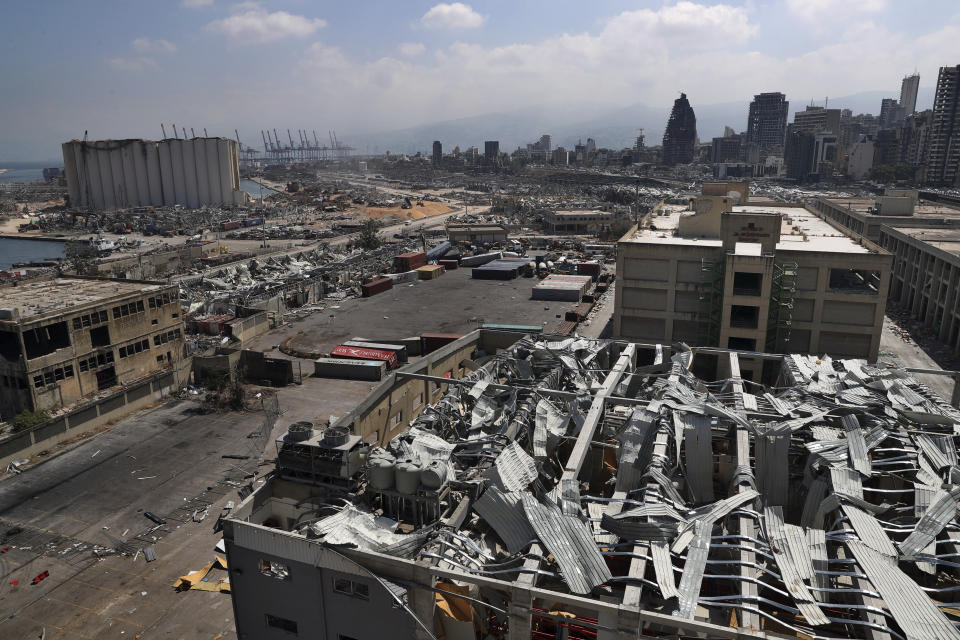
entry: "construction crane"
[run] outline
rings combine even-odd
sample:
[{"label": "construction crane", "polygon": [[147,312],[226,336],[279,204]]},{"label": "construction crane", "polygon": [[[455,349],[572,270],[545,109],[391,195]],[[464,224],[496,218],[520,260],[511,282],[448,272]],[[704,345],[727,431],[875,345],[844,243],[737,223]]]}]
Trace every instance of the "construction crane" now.
[{"label": "construction crane", "polygon": [[[235,129],[235,137],[238,144],[238,149],[239,151],[243,151],[243,146],[241,142],[240,143],[239,135],[237,129]],[[206,130],[204,130],[205,132],[205,137],[206,135]]]},{"label": "construction crane", "polygon": [[267,142],[266,137],[266,136],[263,130],[261,130],[261,135],[263,140],[264,146],[264,153],[269,152],[270,148]]},{"label": "construction crane", "polygon": [[294,148],[294,144],[293,142],[291,133],[289,129],[287,129],[288,137],[290,144],[290,149],[292,149]]},{"label": "construction crane", "polygon": [[273,131],[274,135],[274,140],[277,146],[277,150],[281,149],[280,148],[279,144],[279,140],[277,132],[277,131],[274,127]]},{"label": "construction crane", "polygon": [[[205,138],[209,137],[206,128],[203,128],[204,136]],[[238,143],[239,145],[239,141],[238,139]],[[235,131],[236,133],[236,130]]]},{"label": "construction crane", "polygon": [[314,139],[315,146],[319,148],[320,147],[316,132],[315,130],[312,130],[313,135]]},{"label": "construction crane", "polygon": [[160,124],[162,133],[163,140],[164,139],[168,138],[167,137],[163,123]]},{"label": "construction crane", "polygon": [[179,139],[179,135],[175,123],[172,124],[172,125],[175,137],[175,138]]}]

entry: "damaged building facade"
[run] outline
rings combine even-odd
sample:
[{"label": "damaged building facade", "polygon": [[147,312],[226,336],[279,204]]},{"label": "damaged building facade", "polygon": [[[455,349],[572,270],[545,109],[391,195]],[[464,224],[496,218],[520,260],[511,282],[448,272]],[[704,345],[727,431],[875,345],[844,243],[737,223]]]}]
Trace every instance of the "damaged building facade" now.
[{"label": "damaged building facade", "polygon": [[75,277],[61,277],[17,283],[0,288],[0,411],[5,419],[27,410],[52,409],[72,404],[115,386],[126,384],[171,367],[184,357],[184,339],[178,286],[153,282]]},{"label": "damaged building facade", "polygon": [[[630,231],[618,242],[614,335],[625,339],[667,343],[676,341],[750,351],[821,353],[875,360],[878,353],[892,260],[890,253],[868,240],[853,238],[803,206],[772,203],[754,204],[740,190],[726,195],[705,195],[695,198],[688,207],[667,204]],[[758,360],[741,363],[744,376],[759,382],[763,363]]]},{"label": "damaged building facade", "polygon": [[[954,431],[960,415],[902,369],[857,359],[751,354],[775,364],[775,384],[766,388],[742,379],[739,354],[727,350],[569,338],[563,340],[481,329],[395,372],[354,411],[323,431],[298,422],[277,443],[277,471],[224,519],[224,535],[238,638],[387,638],[571,638],[702,637],[731,639],[784,637],[932,639],[958,638],[954,555],[960,550],[956,505],[960,492]],[[721,360],[721,378],[701,378],[692,373],[704,355]],[[384,428],[375,441],[363,436]]]},{"label": "damaged building facade", "polygon": [[135,139],[90,141],[73,140],[62,145],[64,168],[70,206],[87,209],[112,210],[135,207],[180,205],[192,208],[211,205],[239,205],[248,203],[248,195],[240,189],[239,154],[236,141],[226,138],[207,137],[187,139],[174,138],[157,141]]}]

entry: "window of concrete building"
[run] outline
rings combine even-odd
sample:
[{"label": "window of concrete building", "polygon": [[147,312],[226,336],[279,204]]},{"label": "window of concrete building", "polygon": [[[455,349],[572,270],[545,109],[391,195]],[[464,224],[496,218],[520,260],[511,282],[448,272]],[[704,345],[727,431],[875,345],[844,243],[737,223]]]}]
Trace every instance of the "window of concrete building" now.
[{"label": "window of concrete building", "polygon": [[625,258],[623,263],[624,265],[624,272],[622,277],[629,279],[635,279],[657,281],[668,281],[668,273],[669,261],[665,260],[643,259]]},{"label": "window of concrete building", "polygon": [[333,583],[333,588],[335,592],[340,594],[367,600],[369,599],[369,586],[365,583],[351,580],[347,578],[334,578]]},{"label": "window of concrete building", "polygon": [[871,334],[852,334],[836,332],[821,332],[818,352],[828,353],[834,356],[841,357],[865,358],[869,356],[872,338]]},{"label": "window of concrete building", "polygon": [[115,369],[112,365],[109,367],[96,372],[98,388],[101,391],[116,385],[117,381]]},{"label": "window of concrete building", "polygon": [[0,356],[9,361],[18,361],[20,356],[19,339],[15,332],[5,331],[0,331]]},{"label": "window of concrete building", "polygon": [[59,349],[70,347],[69,329],[66,322],[64,321],[29,330],[23,333],[23,340],[28,360],[50,354]]},{"label": "window of concrete building", "polygon": [[797,269],[797,276],[796,285],[798,290],[805,291],[815,291],[818,287],[818,281],[819,269],[816,267],[801,267]]},{"label": "window of concrete building", "polygon": [[814,300],[812,299],[796,298],[793,303],[792,320],[799,322],[809,322],[813,321],[814,309]]},{"label": "window of concrete building", "polygon": [[763,277],[763,273],[735,272],[733,282],[733,294],[745,296],[760,296],[762,292]]},{"label": "window of concrete building", "polygon": [[727,347],[729,349],[747,351],[756,351],[756,340],[751,338],[733,337],[729,337]]},{"label": "window of concrete building", "polygon": [[288,565],[270,560],[266,559],[260,559],[260,573],[267,576],[282,580],[290,580],[290,573]]},{"label": "window of concrete building", "polygon": [[732,305],[730,315],[730,327],[754,329],[759,327],[759,307],[754,306],[736,305]]},{"label": "window of concrete building", "polygon": [[880,281],[880,272],[875,270],[859,270],[844,268],[835,268],[829,270],[829,279],[827,287],[830,292],[841,293],[877,294]]},{"label": "window of concrete building", "polygon": [[696,313],[706,309],[707,300],[701,300],[700,294],[695,291],[676,291],[674,299],[674,311],[681,313]]},{"label": "window of concrete building", "polygon": [[298,627],[297,622],[269,614],[265,614],[266,622],[267,626],[272,628],[279,629],[293,635],[298,635]]},{"label": "window of concrete building", "polygon": [[400,424],[402,420],[402,411],[401,411],[397,413],[391,418],[391,423],[394,427]]},{"label": "window of concrete building", "polygon": [[827,323],[848,324],[866,326],[872,326],[876,319],[876,305],[872,303],[859,303],[834,300],[824,300],[821,321]]},{"label": "window of concrete building", "polygon": [[94,347],[105,347],[111,345],[108,326],[101,326],[90,330],[91,345]]},{"label": "window of concrete building", "polygon": [[647,310],[660,311],[666,310],[667,300],[667,291],[663,289],[633,288],[624,287],[622,291],[622,304],[624,308]]},{"label": "window of concrete building", "polygon": [[707,340],[706,331],[707,328],[705,323],[694,321],[690,321],[674,320],[673,324],[672,341],[681,341],[693,345],[700,345],[705,344]]},{"label": "window of concrete building", "polygon": [[420,407],[423,403],[423,394],[422,392],[417,394],[414,398],[413,407],[415,409]]},{"label": "window of concrete building", "polygon": [[655,341],[662,341],[665,337],[665,320],[656,318],[646,318],[630,317],[624,316],[621,320],[621,333],[623,337]]}]

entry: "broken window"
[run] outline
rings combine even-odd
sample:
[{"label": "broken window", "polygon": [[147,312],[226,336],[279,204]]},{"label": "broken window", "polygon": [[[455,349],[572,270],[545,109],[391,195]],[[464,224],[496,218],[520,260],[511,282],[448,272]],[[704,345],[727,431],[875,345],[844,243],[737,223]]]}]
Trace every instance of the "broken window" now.
[{"label": "broken window", "polygon": [[753,329],[758,328],[759,318],[759,307],[754,306],[732,305],[730,315],[730,327],[747,328]]},{"label": "broken window", "polygon": [[98,391],[101,391],[111,387],[117,384],[117,380],[114,367],[111,366],[97,372],[96,377],[97,377]]},{"label": "broken window", "polygon": [[15,332],[4,331],[0,331],[0,356],[9,361],[16,362],[20,359],[19,338]]},{"label": "broken window", "polygon": [[756,351],[756,340],[751,338],[729,337],[728,340],[728,344],[727,348],[736,350],[749,351]]},{"label": "broken window", "polygon": [[747,296],[760,296],[762,291],[763,274],[759,273],[735,272],[733,282],[733,294]]},{"label": "broken window", "polygon": [[265,614],[267,626],[282,630],[293,635],[298,635],[298,627],[295,621],[290,620],[269,614]]},{"label": "broken window", "polygon": [[876,270],[862,270],[839,268],[833,268],[829,273],[828,290],[835,293],[877,294],[880,282],[880,272]]},{"label": "broken window", "polygon": [[260,573],[280,580],[286,580],[290,579],[289,567],[285,564],[265,559],[260,559]]},{"label": "broken window", "polygon": [[66,321],[56,323],[23,332],[23,339],[28,360],[50,354],[59,349],[70,347],[69,330]]},{"label": "broken window", "polygon": [[91,345],[94,347],[105,347],[110,345],[110,341],[109,330],[107,326],[102,326],[90,330]]},{"label": "broken window", "polygon": [[335,578],[333,584],[333,588],[335,592],[345,595],[352,595],[352,584],[349,579],[341,578]]}]

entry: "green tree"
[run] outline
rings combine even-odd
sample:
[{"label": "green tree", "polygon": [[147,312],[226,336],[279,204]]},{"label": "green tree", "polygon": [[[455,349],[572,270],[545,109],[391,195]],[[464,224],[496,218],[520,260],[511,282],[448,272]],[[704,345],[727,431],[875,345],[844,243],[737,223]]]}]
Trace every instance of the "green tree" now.
[{"label": "green tree", "polygon": [[34,411],[25,411],[15,416],[13,423],[14,431],[19,432],[24,431],[41,424],[49,420],[50,416],[48,411],[44,409]]},{"label": "green tree", "polygon": [[367,250],[373,250],[378,248],[384,243],[379,233],[383,225],[379,220],[373,219],[368,219],[363,224],[358,234],[357,245],[361,248]]}]

